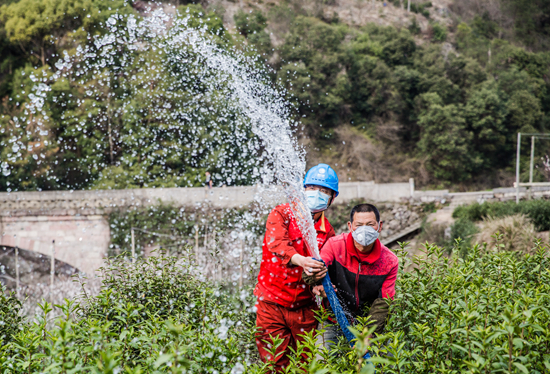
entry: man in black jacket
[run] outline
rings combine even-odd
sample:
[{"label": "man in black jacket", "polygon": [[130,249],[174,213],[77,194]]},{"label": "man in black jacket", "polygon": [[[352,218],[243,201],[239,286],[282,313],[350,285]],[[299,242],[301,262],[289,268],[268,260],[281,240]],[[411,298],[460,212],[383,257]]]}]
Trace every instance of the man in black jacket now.
[{"label": "man in black jacket", "polygon": [[[348,226],[350,232],[330,238],[323,247],[320,254],[327,267],[331,280],[337,291],[338,298],[343,307],[348,313],[348,318],[369,315],[376,326],[376,333],[382,333],[388,311],[388,299],[393,299],[395,292],[395,286],[398,270],[398,259],[396,255],[379,241],[378,237],[383,225],[378,209],[372,204],[359,204],[352,209]],[[339,326],[332,320],[325,326],[324,343],[327,347],[334,341],[339,330]],[[317,285],[312,292],[325,297],[323,285]],[[303,277],[310,284],[318,284],[320,279]]]}]

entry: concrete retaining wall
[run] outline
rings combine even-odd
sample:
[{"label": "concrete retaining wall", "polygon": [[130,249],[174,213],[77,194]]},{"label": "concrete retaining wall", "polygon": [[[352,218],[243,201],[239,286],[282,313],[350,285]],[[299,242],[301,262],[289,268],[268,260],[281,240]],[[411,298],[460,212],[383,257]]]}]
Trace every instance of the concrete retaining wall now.
[{"label": "concrete retaining wall", "polygon": [[359,198],[374,202],[396,202],[402,199],[411,197],[411,183],[391,183],[379,184],[372,182],[347,182],[340,184],[340,194],[337,201],[341,202]]}]

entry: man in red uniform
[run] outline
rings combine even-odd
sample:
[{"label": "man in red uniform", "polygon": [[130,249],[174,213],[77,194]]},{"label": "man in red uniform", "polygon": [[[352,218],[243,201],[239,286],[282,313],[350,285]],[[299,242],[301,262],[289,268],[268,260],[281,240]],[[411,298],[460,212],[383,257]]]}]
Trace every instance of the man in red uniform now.
[{"label": "man in red uniform", "polygon": [[[289,347],[296,348],[296,343],[302,338],[299,336],[318,327],[314,314],[315,300],[310,288],[302,279],[302,271],[309,275],[325,276],[326,269],[322,263],[311,258],[289,204],[283,204],[274,208],[268,217],[266,225],[266,234],[264,238],[262,260],[257,284],[254,293],[257,297],[257,317],[256,324],[258,328],[256,342],[261,358],[264,362],[270,360],[274,362],[278,371],[289,363]],[[319,164],[308,171],[304,180],[308,207],[313,215],[319,248],[331,237],[335,235],[334,230],[323,213],[338,194],[338,178],[335,172],[329,165]],[[273,358],[267,349],[271,347],[271,336],[280,338],[284,341],[277,349]]]}]

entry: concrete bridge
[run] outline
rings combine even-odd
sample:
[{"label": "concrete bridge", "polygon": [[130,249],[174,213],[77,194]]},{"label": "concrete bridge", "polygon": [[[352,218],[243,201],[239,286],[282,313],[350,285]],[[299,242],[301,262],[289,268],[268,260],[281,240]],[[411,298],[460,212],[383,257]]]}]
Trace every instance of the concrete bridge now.
[{"label": "concrete bridge", "polygon": [[[206,203],[216,207],[227,208],[247,206],[259,197],[272,199],[266,203],[273,205],[284,200],[284,196],[276,191],[263,192],[257,186],[215,188],[208,191],[202,188],[173,188],[114,190],[21,192],[0,193],[0,246],[17,247],[51,256],[53,250],[55,258],[89,274],[101,266],[110,244],[110,228],[106,217],[111,210],[152,205],[162,202],[177,206],[193,206]],[[377,184],[373,182],[357,182],[355,183],[342,183],[339,202],[362,198],[372,201],[396,201],[410,196],[412,185],[407,183]]]}]

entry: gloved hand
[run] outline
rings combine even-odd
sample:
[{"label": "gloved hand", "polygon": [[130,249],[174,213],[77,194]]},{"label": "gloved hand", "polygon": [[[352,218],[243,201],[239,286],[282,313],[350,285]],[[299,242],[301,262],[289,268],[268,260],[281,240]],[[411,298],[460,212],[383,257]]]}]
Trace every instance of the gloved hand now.
[{"label": "gloved hand", "polygon": [[390,300],[382,298],[377,298],[371,306],[368,314],[371,318],[371,325],[377,325],[375,332],[377,334],[381,334],[385,326],[385,322],[389,311],[389,305],[388,303]]},{"label": "gloved hand", "polygon": [[320,285],[322,282],[322,277],[321,279],[317,279],[315,275],[307,275],[305,271],[302,274],[302,278],[307,285],[313,286]]}]

